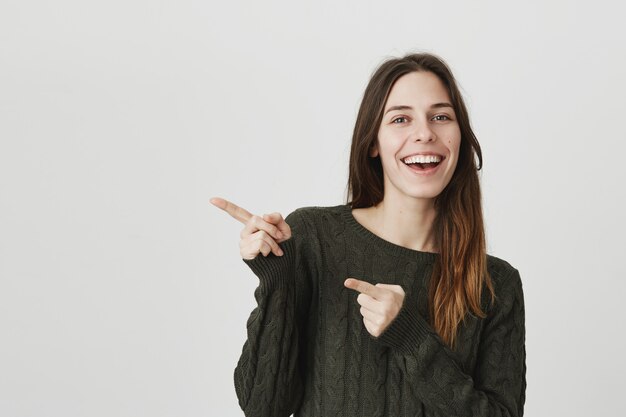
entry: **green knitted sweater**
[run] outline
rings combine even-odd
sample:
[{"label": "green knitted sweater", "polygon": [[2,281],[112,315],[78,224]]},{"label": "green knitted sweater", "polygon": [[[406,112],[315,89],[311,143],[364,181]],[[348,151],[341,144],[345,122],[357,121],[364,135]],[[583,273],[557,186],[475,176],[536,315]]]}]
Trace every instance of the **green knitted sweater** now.
[{"label": "green knitted sweater", "polygon": [[[292,237],[278,245],[285,251],[283,256],[267,255],[244,261],[260,280],[254,296],[258,304],[247,321],[247,338],[233,375],[238,401],[246,416],[283,417],[293,414],[297,417],[364,416],[427,416],[522,417],[525,400],[526,378],[525,325],[524,296],[519,272],[506,261],[487,254],[488,268],[496,290],[496,302],[492,303],[487,289],[483,290],[482,305],[488,317],[481,319],[469,313],[459,329],[457,347],[451,351],[428,322],[427,292],[429,277],[438,254],[412,250],[382,239],[356,221],[349,204],[330,207],[307,207],[296,209],[285,218],[292,231]],[[356,292],[343,286],[347,276],[370,282],[401,285],[406,293],[404,303],[398,315],[378,338],[371,336],[364,327]]]}]

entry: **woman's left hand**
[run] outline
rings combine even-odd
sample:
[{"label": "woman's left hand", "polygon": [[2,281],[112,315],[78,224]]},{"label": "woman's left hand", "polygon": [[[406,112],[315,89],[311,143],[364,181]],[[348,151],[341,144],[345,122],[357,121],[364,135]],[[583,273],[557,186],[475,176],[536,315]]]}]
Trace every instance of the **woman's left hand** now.
[{"label": "woman's left hand", "polygon": [[360,292],[357,301],[361,306],[360,312],[363,317],[363,321],[367,330],[372,336],[376,337],[380,336],[387,327],[396,317],[402,307],[405,295],[403,288],[399,285],[379,284],[373,285],[367,282],[353,278],[349,278],[343,283],[346,287]]}]

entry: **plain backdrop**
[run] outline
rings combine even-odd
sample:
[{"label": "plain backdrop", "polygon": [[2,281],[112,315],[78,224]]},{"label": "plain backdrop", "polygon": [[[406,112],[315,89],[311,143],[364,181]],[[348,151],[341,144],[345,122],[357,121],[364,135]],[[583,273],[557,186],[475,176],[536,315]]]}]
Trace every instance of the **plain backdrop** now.
[{"label": "plain backdrop", "polygon": [[614,416],[623,411],[626,340],[624,323],[626,207],[624,186],[626,33],[617,1],[429,2],[415,1],[138,1],[0,0],[0,417],[149,416],[240,416],[232,374],[245,339],[245,322],[255,305],[253,293],[258,281],[239,256],[240,224],[207,202],[212,195],[227,198],[255,213],[278,211],[286,215],[298,207],[339,205],[345,202],[349,147],[359,103],[370,75],[383,60],[410,52],[433,52],[446,59],[461,86],[484,157],[481,179],[489,252],[510,262],[522,275],[526,304],[527,396],[525,416]]}]

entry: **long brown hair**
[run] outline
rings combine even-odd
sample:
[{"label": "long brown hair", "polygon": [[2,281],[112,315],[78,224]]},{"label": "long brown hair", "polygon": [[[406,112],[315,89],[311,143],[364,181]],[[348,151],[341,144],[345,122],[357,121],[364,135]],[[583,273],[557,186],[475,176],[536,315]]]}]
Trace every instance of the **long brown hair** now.
[{"label": "long brown hair", "polygon": [[447,89],[454,108],[461,133],[459,156],[455,171],[449,183],[435,199],[434,204],[437,213],[433,225],[435,243],[440,255],[433,266],[428,298],[431,325],[449,347],[454,348],[458,327],[469,310],[483,319],[486,315],[481,308],[481,297],[484,284],[490,290],[492,301],[496,298],[492,282],[487,269],[486,242],[482,212],[480,184],[477,171],[482,168],[482,155],[479,143],[471,127],[466,107],[451,71],[442,58],[430,53],[412,53],[400,58],[388,59],[375,70],[365,90],[356,121],[352,139],[347,194],[347,203],[353,208],[371,207],[382,201],[384,196],[383,168],[379,156],[372,158],[368,152],[375,143],[389,93],[396,80],[408,73],[416,71],[427,71],[435,74],[443,83]]}]

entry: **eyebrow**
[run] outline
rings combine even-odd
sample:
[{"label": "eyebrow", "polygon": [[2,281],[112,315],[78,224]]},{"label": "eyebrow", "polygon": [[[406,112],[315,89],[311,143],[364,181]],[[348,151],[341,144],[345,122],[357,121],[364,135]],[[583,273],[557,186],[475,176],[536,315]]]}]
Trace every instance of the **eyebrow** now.
[{"label": "eyebrow", "polygon": [[[385,114],[391,111],[396,110],[413,110],[413,107],[406,105],[397,105],[395,106],[391,106],[385,113]],[[453,109],[453,105],[447,102],[439,102],[441,103],[436,103],[430,106],[431,109],[448,107]]]}]

